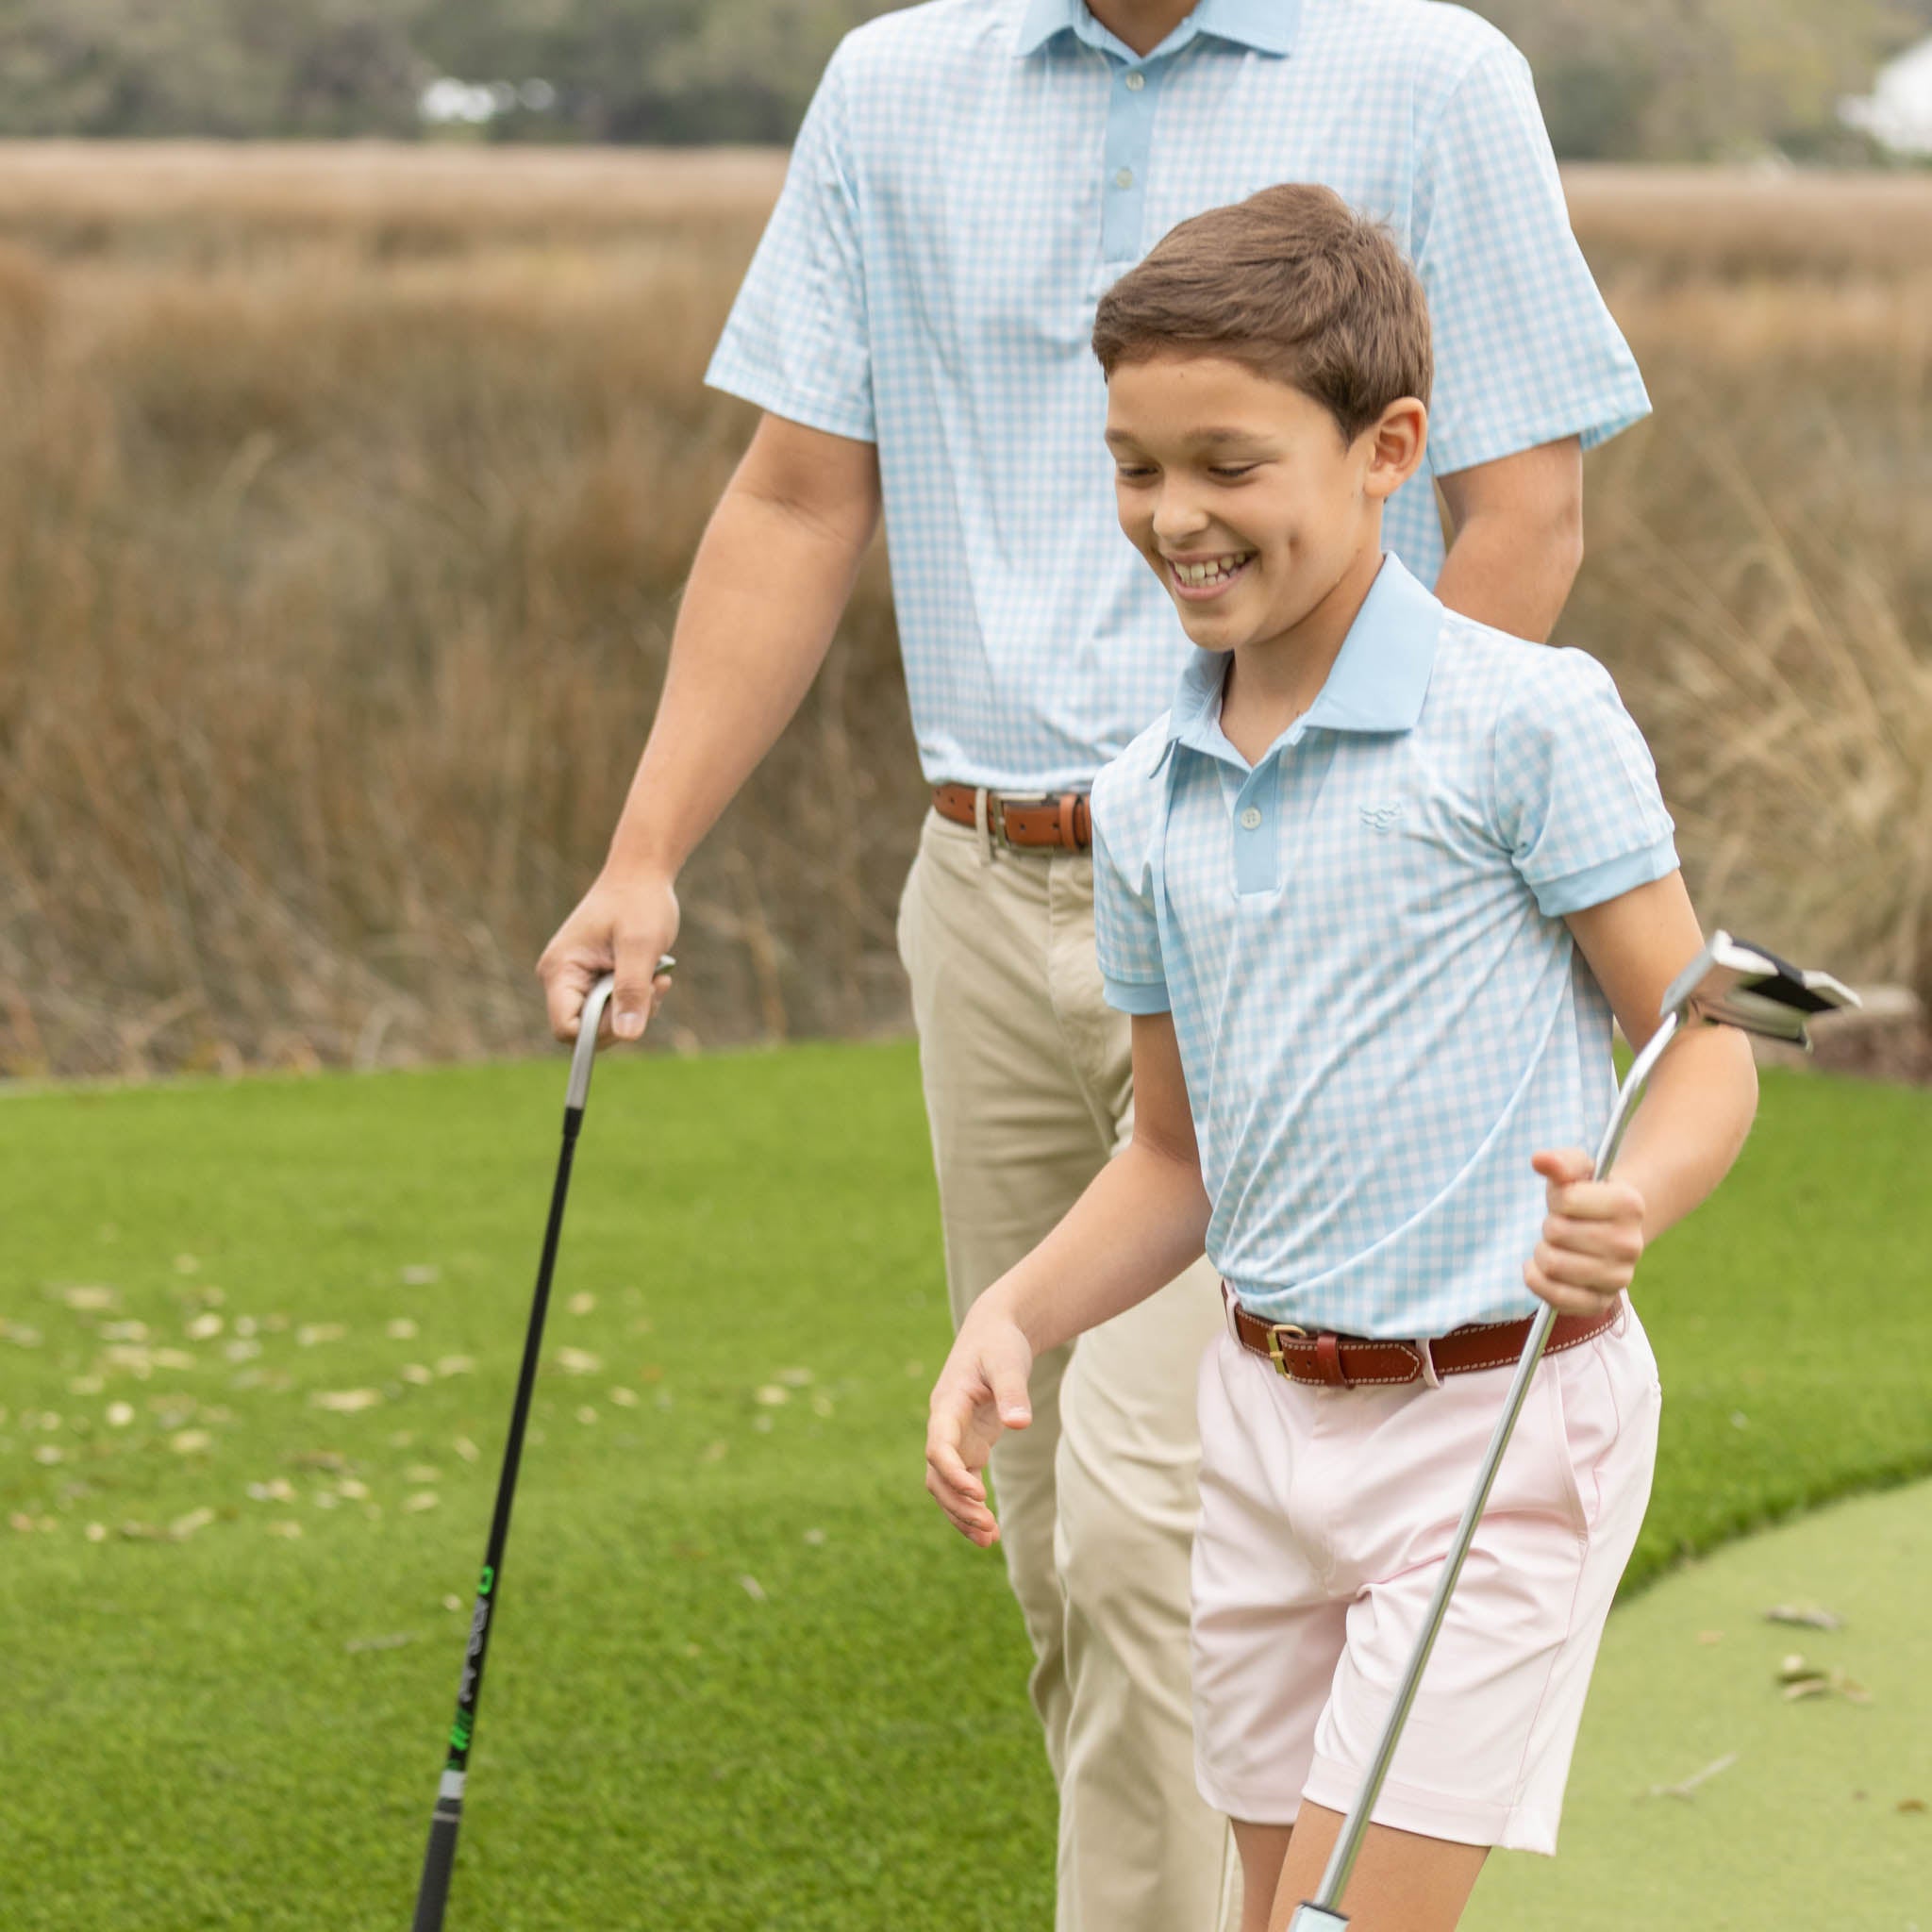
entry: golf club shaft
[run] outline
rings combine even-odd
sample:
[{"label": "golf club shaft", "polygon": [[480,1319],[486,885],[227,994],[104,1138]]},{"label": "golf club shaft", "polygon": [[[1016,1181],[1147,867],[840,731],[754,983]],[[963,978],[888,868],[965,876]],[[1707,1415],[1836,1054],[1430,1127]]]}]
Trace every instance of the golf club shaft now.
[{"label": "golf club shaft", "polygon": [[496,1606],[520,1462],[541,1354],[541,1341],[576,1142],[587,1099],[597,1032],[614,983],[608,974],[595,985],[583,1008],[564,1116],[561,1146],[496,1498],[449,1740],[449,1752],[433,1814],[411,1932],[441,1932],[462,1809],[464,1787],[491,1624]]},{"label": "golf club shaft", "polygon": [[[1324,1924],[1345,1924],[1338,1909],[1444,1615],[1557,1315],[1555,1305],[1544,1302],[1534,1320],[1483,1461],[1426,1610],[1424,1623],[1364,1779],[1334,1846],[1314,1900],[1299,1908],[1289,1932],[1310,1932]],[[1622,1086],[1594,1160],[1594,1174],[1599,1179],[1609,1173],[1647,1078],[1677,1030],[1679,1014],[1667,1013],[1634,1062]]]}]

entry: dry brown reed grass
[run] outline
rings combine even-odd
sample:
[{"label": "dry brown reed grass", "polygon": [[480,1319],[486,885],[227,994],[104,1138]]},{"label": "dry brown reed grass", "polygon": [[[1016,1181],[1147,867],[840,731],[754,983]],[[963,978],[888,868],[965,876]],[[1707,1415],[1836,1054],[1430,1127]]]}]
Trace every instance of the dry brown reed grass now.
[{"label": "dry brown reed grass", "polygon": [[[0,1074],[381,1061],[523,1050],[542,1039],[529,962],[594,869],[649,718],[684,568],[752,419],[700,387],[704,361],[779,176],[773,156],[0,146]],[[1932,616],[1926,258],[1897,236],[1932,233],[1932,184],[1813,183],[1785,227],[1756,180],[1591,175],[1574,184],[1579,228],[1652,380],[1659,419],[1591,458],[1591,553],[1563,632],[1609,661],[1656,743],[1706,910],[1857,973],[1924,976],[1932,952]],[[921,807],[882,567],[875,558],[807,709],[689,875],[677,1037],[705,1043],[895,1024],[902,1016],[891,913]]]}]

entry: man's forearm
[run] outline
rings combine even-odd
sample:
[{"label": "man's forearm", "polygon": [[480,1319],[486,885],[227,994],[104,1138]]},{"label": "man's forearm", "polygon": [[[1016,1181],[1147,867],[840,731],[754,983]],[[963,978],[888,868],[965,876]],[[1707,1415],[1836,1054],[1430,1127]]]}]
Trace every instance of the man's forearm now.
[{"label": "man's forearm", "polygon": [[1174,1279],[1202,1254],[1210,1210],[1197,1166],[1137,1141],[1108,1164],[1055,1229],[987,1292],[1018,1324],[1037,1356],[1137,1305]]},{"label": "man's forearm", "polygon": [[660,704],[610,845],[610,866],[675,874],[795,713],[824,658],[863,555],[866,540],[847,528],[827,528],[770,499],[734,489],[722,498],[698,551],[682,601]]}]

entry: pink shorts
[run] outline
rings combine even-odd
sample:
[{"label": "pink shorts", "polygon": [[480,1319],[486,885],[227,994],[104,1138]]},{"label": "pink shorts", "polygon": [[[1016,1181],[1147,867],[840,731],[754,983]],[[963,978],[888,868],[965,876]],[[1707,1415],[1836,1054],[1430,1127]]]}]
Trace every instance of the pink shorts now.
[{"label": "pink shorts", "polygon": [[[1225,1334],[1206,1352],[1200,1374],[1201,1513],[1192,1559],[1192,1649],[1197,1780],[1207,1802],[1241,1822],[1291,1824],[1303,1798],[1345,1814],[1377,1739],[1514,1370],[1503,1367],[1387,1390],[1314,1388],[1288,1381]],[[1438,1839],[1552,1853],[1576,1731],[1604,1624],[1648,1502],[1661,1399],[1654,1356],[1634,1310],[1616,1328],[1540,1364],[1375,1809],[1374,1822]]]}]

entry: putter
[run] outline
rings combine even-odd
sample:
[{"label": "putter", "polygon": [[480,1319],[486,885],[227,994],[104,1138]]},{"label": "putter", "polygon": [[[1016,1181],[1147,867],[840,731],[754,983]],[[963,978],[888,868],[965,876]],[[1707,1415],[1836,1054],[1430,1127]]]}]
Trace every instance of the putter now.
[{"label": "putter", "polygon": [[[1608,1174],[1647,1078],[1673,1040],[1687,1024],[1721,1024],[1810,1049],[1807,1023],[1815,1014],[1860,1004],[1856,993],[1826,973],[1797,969],[1770,952],[1719,931],[1671,985],[1662,999],[1660,1023],[1624,1079],[1593,1164],[1598,1179]],[[1555,1306],[1544,1302],[1535,1318],[1482,1463],[1372,1760],[1325,1867],[1316,1897],[1298,1906],[1287,1932],[1322,1932],[1349,1924],[1339,1907],[1459,1574],[1556,1317]]]},{"label": "putter", "polygon": [[[499,1597],[503,1561],[576,1141],[587,1102],[600,1025],[615,983],[608,973],[594,983],[582,1009],[567,1092],[561,1146],[507,1443],[459,1684],[447,1759],[434,1807],[411,1932],[441,1932],[460,1822],[467,1771],[493,1611]],[[676,962],[668,955],[658,960],[657,975],[669,974]]]}]

